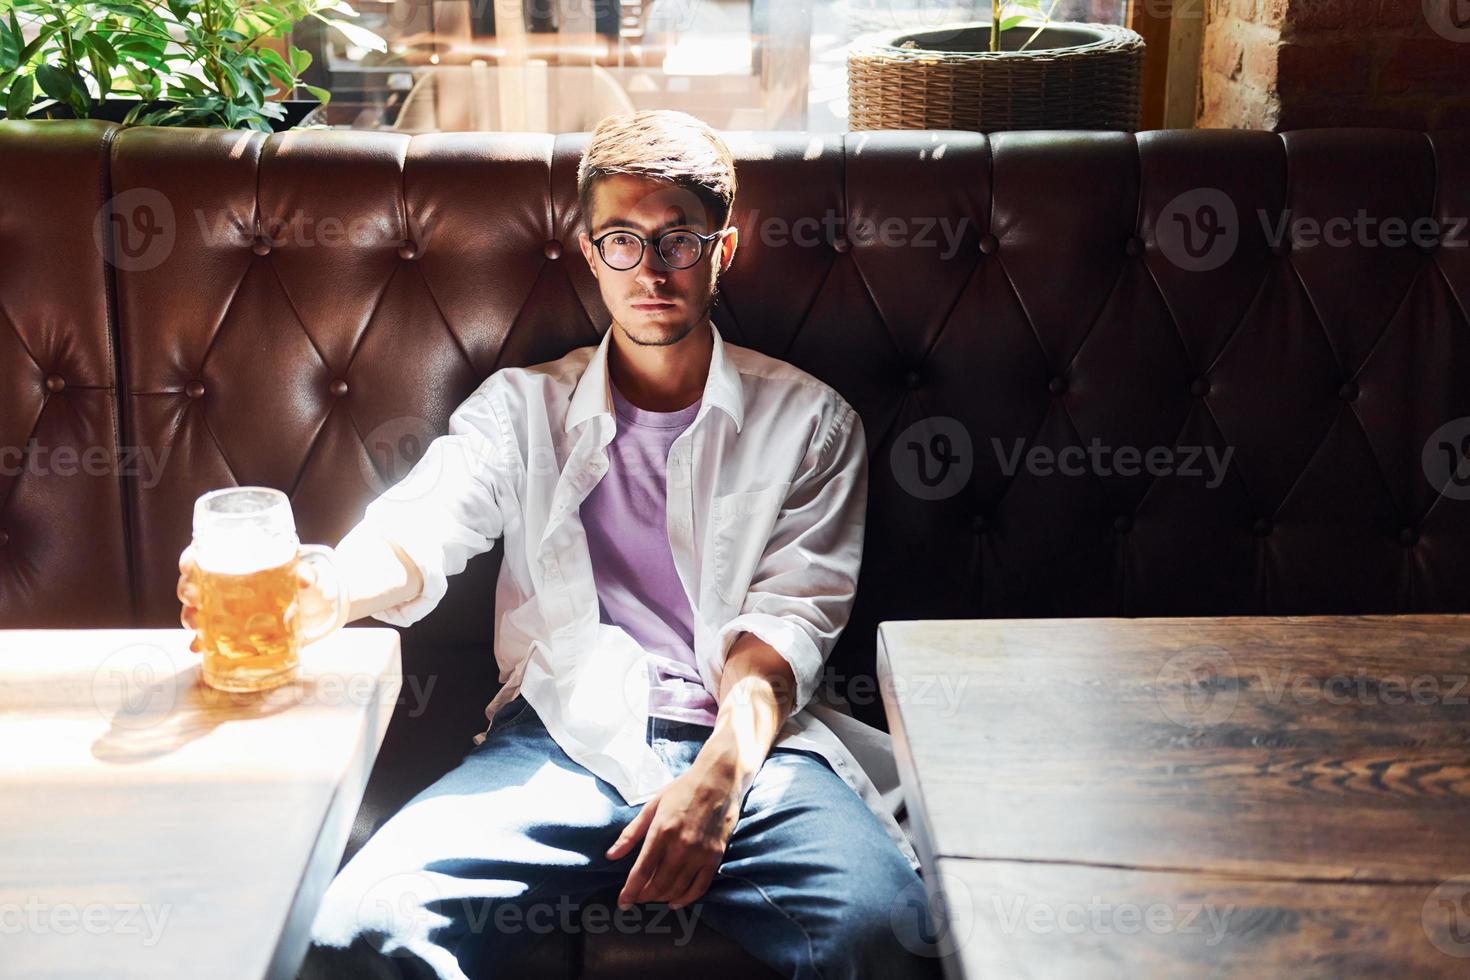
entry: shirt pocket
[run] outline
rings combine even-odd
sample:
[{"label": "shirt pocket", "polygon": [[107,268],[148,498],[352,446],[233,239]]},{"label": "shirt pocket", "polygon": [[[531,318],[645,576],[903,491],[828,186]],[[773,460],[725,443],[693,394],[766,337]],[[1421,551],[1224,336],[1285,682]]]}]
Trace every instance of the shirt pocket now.
[{"label": "shirt pocket", "polygon": [[720,495],[713,498],[711,514],[713,531],[712,562],[717,594],[727,603],[738,606],[743,603],[752,578],[766,548],[791,483],[780,483],[763,489]]}]

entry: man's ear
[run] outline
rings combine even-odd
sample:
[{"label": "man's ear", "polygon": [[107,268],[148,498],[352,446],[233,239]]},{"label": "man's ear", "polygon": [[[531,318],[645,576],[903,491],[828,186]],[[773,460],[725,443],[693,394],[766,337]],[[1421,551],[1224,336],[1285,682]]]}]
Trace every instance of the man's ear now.
[{"label": "man's ear", "polygon": [[589,235],[584,231],[579,233],[578,238],[578,243],[585,260],[588,264],[594,278],[598,277],[599,270],[595,261],[595,248],[592,244]]},{"label": "man's ear", "polygon": [[738,227],[732,225],[720,244],[720,269],[722,273],[727,271],[733,261],[738,245]]}]

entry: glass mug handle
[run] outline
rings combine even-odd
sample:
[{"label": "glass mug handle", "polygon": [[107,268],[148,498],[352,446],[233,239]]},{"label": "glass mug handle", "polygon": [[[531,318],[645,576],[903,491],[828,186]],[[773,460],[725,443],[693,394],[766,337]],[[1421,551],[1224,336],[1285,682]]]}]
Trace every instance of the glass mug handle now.
[{"label": "glass mug handle", "polygon": [[[321,639],[345,624],[350,604],[345,583],[334,558],[335,552],[330,547],[319,545],[300,545],[298,551],[300,562],[310,565],[315,569],[325,566],[329,570],[331,582],[334,586],[332,597],[333,601],[333,615],[314,629],[303,621],[301,633],[301,642],[303,646]],[[316,574],[318,582],[322,573],[318,570]]]}]

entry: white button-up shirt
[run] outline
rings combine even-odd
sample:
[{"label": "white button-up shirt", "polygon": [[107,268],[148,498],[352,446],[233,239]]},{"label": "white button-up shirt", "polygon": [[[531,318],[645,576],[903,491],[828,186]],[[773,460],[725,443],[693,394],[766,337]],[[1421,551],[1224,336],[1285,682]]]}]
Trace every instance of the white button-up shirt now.
[{"label": "white button-up shirt", "polygon": [[[406,627],[428,614],[447,593],[447,578],[503,538],[504,555],[496,591],[494,647],[503,687],[485,709],[490,726],[500,706],[521,693],[568,756],[614,786],[630,805],[645,802],[673,776],[646,741],[650,656],[620,627],[603,623],[579,506],[608,468],[606,448],[617,430],[606,369],[611,328],[597,346],[580,348],[551,363],[496,371],[451,414],[448,434],[436,438],[407,475],[368,506],[362,524],[398,544],[418,566],[425,586],[419,596],[374,615],[383,622]],[[865,442],[860,416],[834,389],[792,365],[725,342],[713,326],[713,349],[701,406],[689,427],[673,442],[667,460],[667,531],[675,566],[692,608],[696,664],[706,688],[717,696],[726,655],[740,632],[751,632],[788,660],[796,681],[795,706],[775,745],[818,752],[871,809],[914,867],[920,863],[896,816],[902,798],[888,735],[815,698],[825,662],[851,611],[862,553],[868,480]]]}]

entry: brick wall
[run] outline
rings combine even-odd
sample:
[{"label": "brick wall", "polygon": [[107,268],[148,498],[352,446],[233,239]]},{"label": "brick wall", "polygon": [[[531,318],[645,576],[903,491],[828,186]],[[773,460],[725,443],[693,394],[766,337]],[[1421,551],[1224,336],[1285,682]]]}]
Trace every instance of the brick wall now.
[{"label": "brick wall", "polygon": [[1400,126],[1419,129],[1470,125],[1470,0],[1200,0],[1206,17],[1197,117],[1197,126],[1280,130],[1321,126]]}]

